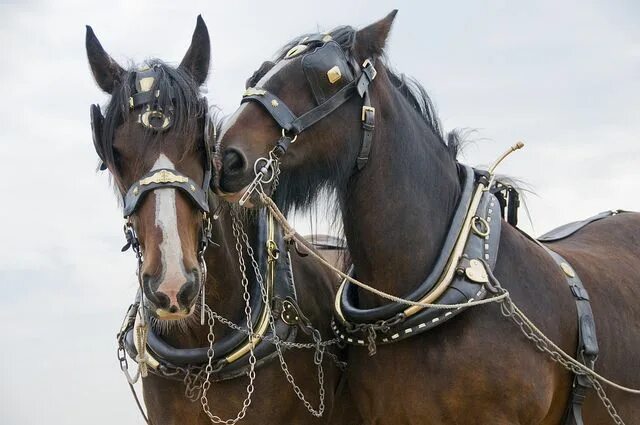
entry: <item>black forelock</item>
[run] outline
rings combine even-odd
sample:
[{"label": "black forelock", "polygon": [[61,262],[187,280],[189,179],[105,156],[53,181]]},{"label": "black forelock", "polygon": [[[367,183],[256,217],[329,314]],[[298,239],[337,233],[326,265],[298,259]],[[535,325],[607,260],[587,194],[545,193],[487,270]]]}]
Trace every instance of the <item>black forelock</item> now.
[{"label": "black forelock", "polygon": [[[156,86],[160,93],[158,100],[158,106],[166,111],[173,107],[171,128],[167,131],[176,132],[183,132],[192,130],[195,125],[194,118],[198,119],[206,113],[200,94],[199,88],[191,76],[181,69],[172,67],[157,59],[153,59],[145,62],[145,67],[156,67],[158,74]],[[131,67],[122,78],[123,83],[116,87],[113,92],[110,100],[106,107],[104,125],[100,143],[107,163],[114,163],[113,141],[117,128],[129,118],[129,98],[135,91],[135,75],[138,67]],[[154,130],[148,130],[148,135],[152,134]],[[192,149],[189,145],[186,149]]]}]

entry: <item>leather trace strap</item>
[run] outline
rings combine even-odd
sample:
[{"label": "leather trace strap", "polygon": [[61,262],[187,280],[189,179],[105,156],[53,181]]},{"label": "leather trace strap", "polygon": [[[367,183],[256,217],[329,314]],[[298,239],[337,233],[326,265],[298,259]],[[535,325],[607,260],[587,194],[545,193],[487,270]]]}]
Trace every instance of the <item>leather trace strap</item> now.
[{"label": "leather trace strap", "polygon": [[[285,102],[269,91],[260,87],[251,87],[247,89],[240,103],[257,102],[265,109],[283,130],[283,137],[278,141],[276,152],[277,157],[284,155],[290,144],[294,141],[296,136],[331,114],[350,99],[357,94],[363,99],[363,104],[361,118],[363,133],[361,144],[356,164],[357,169],[361,170],[366,164],[370,153],[375,125],[375,109],[371,103],[369,91],[370,83],[375,79],[377,72],[374,66],[373,59],[366,59],[359,69],[358,75],[334,94],[321,102],[315,107],[299,116],[292,112]],[[305,50],[311,45],[320,47],[308,54],[316,54],[327,45],[327,55],[335,55],[335,43],[328,35],[320,35],[316,37],[308,38],[296,47],[301,51]],[[318,89],[312,86],[312,90],[315,96]],[[297,54],[290,52],[287,57]]]},{"label": "leather trace strap", "polygon": [[[576,303],[578,318],[578,334],[577,359],[591,369],[593,370],[599,351],[596,335],[594,318],[588,294],[581,280],[575,271],[562,256],[543,245],[547,251],[562,270],[569,286]],[[584,375],[576,375],[574,379],[569,403],[562,424],[567,425],[584,425],[582,417],[582,407],[588,391],[592,386]]]}]

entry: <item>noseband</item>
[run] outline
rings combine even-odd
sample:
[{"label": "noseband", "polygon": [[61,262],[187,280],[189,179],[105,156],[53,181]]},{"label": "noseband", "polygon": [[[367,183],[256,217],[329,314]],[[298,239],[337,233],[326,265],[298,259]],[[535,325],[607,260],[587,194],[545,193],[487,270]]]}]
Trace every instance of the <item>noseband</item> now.
[{"label": "noseband", "polygon": [[[367,162],[370,152],[375,120],[375,108],[371,106],[369,91],[369,86],[376,76],[377,72],[372,59],[368,59],[360,66],[348,60],[343,49],[328,34],[319,34],[306,38],[288,52],[283,60],[297,56],[303,52],[307,52],[302,59],[302,65],[314,97],[318,105],[297,117],[286,104],[274,94],[263,88],[249,87],[244,94],[241,103],[257,102],[266,110],[282,129],[282,136],[278,141],[270,156],[277,160],[285,154],[290,144],[294,143],[298,135],[336,110],[356,94],[363,99],[361,119],[363,136],[356,164],[357,170],[361,170]],[[338,87],[338,91],[330,95]],[[354,78],[354,69],[357,74]]]}]

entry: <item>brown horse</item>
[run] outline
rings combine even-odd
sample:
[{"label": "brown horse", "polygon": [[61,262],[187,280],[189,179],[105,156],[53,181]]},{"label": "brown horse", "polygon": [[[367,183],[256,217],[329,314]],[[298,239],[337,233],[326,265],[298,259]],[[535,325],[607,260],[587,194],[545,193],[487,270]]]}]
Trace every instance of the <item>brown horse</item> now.
[{"label": "brown horse", "polygon": [[[467,192],[464,177],[482,181],[488,174],[470,172],[455,160],[459,141],[454,133],[444,138],[427,95],[419,85],[390,71],[383,59],[383,49],[396,12],[361,30],[343,26],[327,34],[307,35],[284,47],[275,63],[265,62],[251,79],[241,106],[222,128],[218,144],[218,192],[230,200],[238,200],[255,177],[254,163],[260,158],[276,157],[282,174],[273,198],[282,209],[307,206],[325,188],[336,192],[356,278],[380,290],[417,301],[412,293],[437,266]],[[367,349],[355,346],[349,350],[348,384],[366,424],[559,424],[564,418],[572,389],[572,375],[534,347],[513,323],[501,316],[498,306],[488,305],[468,309],[428,332],[420,333],[424,323],[389,336],[399,342],[377,346],[377,354],[369,359]],[[588,291],[596,323],[600,353],[595,370],[629,387],[640,387],[640,279],[640,214],[619,214],[593,223],[548,246],[574,266],[561,269],[543,247],[501,219],[473,231],[478,235],[495,238],[499,248],[494,274],[532,321],[564,350],[575,356],[578,337],[575,299],[566,281],[576,271]],[[357,287],[339,301],[343,314],[349,301],[353,318],[387,310],[397,311],[396,305]],[[612,389],[609,394],[621,417],[632,420],[640,418],[640,398]],[[610,419],[592,390],[583,405],[585,424],[604,424]],[[394,324],[385,323],[373,330],[372,340]],[[469,267],[457,270],[470,277]],[[401,322],[408,316],[396,315]]]},{"label": "brown horse", "polygon": [[[91,28],[87,26],[86,47],[92,72],[99,87],[111,96],[104,119],[97,106],[92,107],[94,141],[104,169],[109,169],[124,205],[128,244],[140,254],[139,276],[143,296],[130,313],[119,339],[133,357],[140,354],[150,372],[143,380],[144,401],[152,424],[203,424],[211,422],[201,405],[200,393],[206,372],[205,364],[214,362],[209,379],[215,381],[205,393],[211,413],[224,418],[233,418],[243,406],[249,406],[243,422],[251,424],[322,423],[345,423],[354,411],[333,414],[340,377],[335,346],[323,347],[324,357],[313,357],[317,338],[333,338],[329,327],[332,301],[337,283],[334,277],[309,260],[294,253],[289,257],[274,227],[259,217],[240,218],[233,222],[228,210],[218,207],[219,202],[209,195],[210,163],[209,143],[213,130],[208,127],[207,105],[198,92],[209,70],[210,40],[204,21],[199,16],[191,45],[179,67],[175,68],[155,59],[143,68],[124,70],[105,52]],[[138,307],[151,322],[146,349],[133,342],[140,327],[132,322]],[[250,328],[265,337],[254,348],[257,371],[253,371],[248,335],[219,322],[224,316],[244,330]],[[324,414],[318,418],[311,415],[299,397],[303,394],[309,401],[309,408],[319,410],[317,362],[323,365]],[[201,326],[197,312],[201,296],[217,315],[214,327]],[[308,349],[292,348],[280,360],[273,347],[276,333],[285,349],[295,343],[306,344]],[[258,278],[267,270],[273,270],[273,279],[264,277],[267,301],[262,298]],[[273,332],[260,330],[258,325],[268,323],[273,316]],[[252,257],[246,253],[251,248],[255,252],[257,267],[252,267]],[[284,375],[281,362],[286,362],[291,375]],[[300,390],[293,391],[289,381],[294,379]],[[247,240],[242,241],[242,227],[246,227]],[[256,377],[248,388],[249,377],[255,373]],[[252,399],[245,400],[247,391],[253,392]],[[210,237],[217,246],[208,246]],[[254,327],[246,319],[251,316]]]}]

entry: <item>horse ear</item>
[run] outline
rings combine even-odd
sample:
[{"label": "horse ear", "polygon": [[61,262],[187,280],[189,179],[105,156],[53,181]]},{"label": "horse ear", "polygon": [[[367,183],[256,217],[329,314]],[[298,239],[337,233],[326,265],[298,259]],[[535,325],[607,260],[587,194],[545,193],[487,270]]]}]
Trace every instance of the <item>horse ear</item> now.
[{"label": "horse ear", "polygon": [[119,64],[108,55],[101,45],[91,27],[86,25],[86,40],[85,42],[88,60],[95,80],[100,88],[107,93],[111,94],[115,88],[116,84],[120,82],[125,71]]},{"label": "horse ear", "polygon": [[210,40],[207,27],[200,14],[198,15],[196,27],[193,34],[191,44],[185,56],[179,66],[183,70],[193,77],[198,86],[202,85],[205,81],[208,75],[210,59]]},{"label": "horse ear", "polygon": [[380,56],[383,52],[384,47],[396,15],[398,10],[395,9],[381,20],[373,23],[368,26],[357,31],[354,46],[354,52],[359,60],[363,60]]}]

